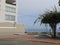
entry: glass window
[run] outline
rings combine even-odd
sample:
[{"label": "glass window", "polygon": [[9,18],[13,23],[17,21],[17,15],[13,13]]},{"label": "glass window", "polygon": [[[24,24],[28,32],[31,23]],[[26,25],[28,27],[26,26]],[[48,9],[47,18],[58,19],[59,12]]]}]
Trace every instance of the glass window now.
[{"label": "glass window", "polygon": [[5,15],[5,20],[14,21],[15,21],[15,16],[9,15]]},{"label": "glass window", "polygon": [[7,6],[6,7],[5,11],[7,12],[16,13],[16,8]]}]

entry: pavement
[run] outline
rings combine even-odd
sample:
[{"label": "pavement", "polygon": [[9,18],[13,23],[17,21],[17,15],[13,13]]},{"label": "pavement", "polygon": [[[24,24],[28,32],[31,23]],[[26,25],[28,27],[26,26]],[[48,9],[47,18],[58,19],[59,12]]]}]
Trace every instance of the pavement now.
[{"label": "pavement", "polygon": [[22,40],[30,42],[28,41],[33,42],[37,43],[37,42],[41,43],[45,43],[54,44],[55,45],[56,44],[60,45],[60,40],[50,39],[51,38],[47,39],[40,39],[34,38],[34,37],[39,35],[25,35],[27,34],[23,35],[19,35],[13,34],[14,35],[10,34],[12,35],[0,35],[0,41],[3,40]]},{"label": "pavement", "polygon": [[43,35],[38,36],[37,34],[34,38],[34,35],[32,39],[28,39],[29,41],[36,42],[40,42],[53,44],[60,44],[60,39],[54,39],[50,37],[49,39],[49,36],[45,35],[41,36]]},{"label": "pavement", "polygon": [[59,45],[57,44],[52,44],[46,43],[34,42],[22,40],[12,40],[8,39],[10,40],[0,40],[0,45]]}]

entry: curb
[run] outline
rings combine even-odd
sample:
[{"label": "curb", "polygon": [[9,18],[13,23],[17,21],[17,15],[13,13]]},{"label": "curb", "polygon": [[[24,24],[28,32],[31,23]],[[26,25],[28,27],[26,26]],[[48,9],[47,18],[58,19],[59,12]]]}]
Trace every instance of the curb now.
[{"label": "curb", "polygon": [[42,40],[39,40],[27,39],[27,41],[38,42],[46,43],[55,44],[60,44],[60,42],[54,42]]}]

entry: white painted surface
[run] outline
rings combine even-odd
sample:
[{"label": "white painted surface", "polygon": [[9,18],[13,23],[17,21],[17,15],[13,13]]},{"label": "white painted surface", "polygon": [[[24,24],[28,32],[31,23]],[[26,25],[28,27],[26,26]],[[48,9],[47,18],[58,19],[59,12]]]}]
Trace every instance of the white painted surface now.
[{"label": "white painted surface", "polygon": [[1,28],[17,28],[15,27],[0,27]]}]

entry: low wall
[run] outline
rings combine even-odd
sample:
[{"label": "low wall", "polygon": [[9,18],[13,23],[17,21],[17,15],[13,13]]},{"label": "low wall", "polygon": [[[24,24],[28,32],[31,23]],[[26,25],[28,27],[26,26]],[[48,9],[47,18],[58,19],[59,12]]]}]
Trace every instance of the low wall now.
[{"label": "low wall", "polygon": [[24,25],[20,24],[21,25],[17,24],[16,27],[16,31],[15,29],[16,34],[24,34],[25,32],[25,30]]},{"label": "low wall", "polygon": [[24,34],[25,32],[24,25],[20,24],[22,25],[18,24],[16,24],[15,27],[0,27],[0,34]]}]

